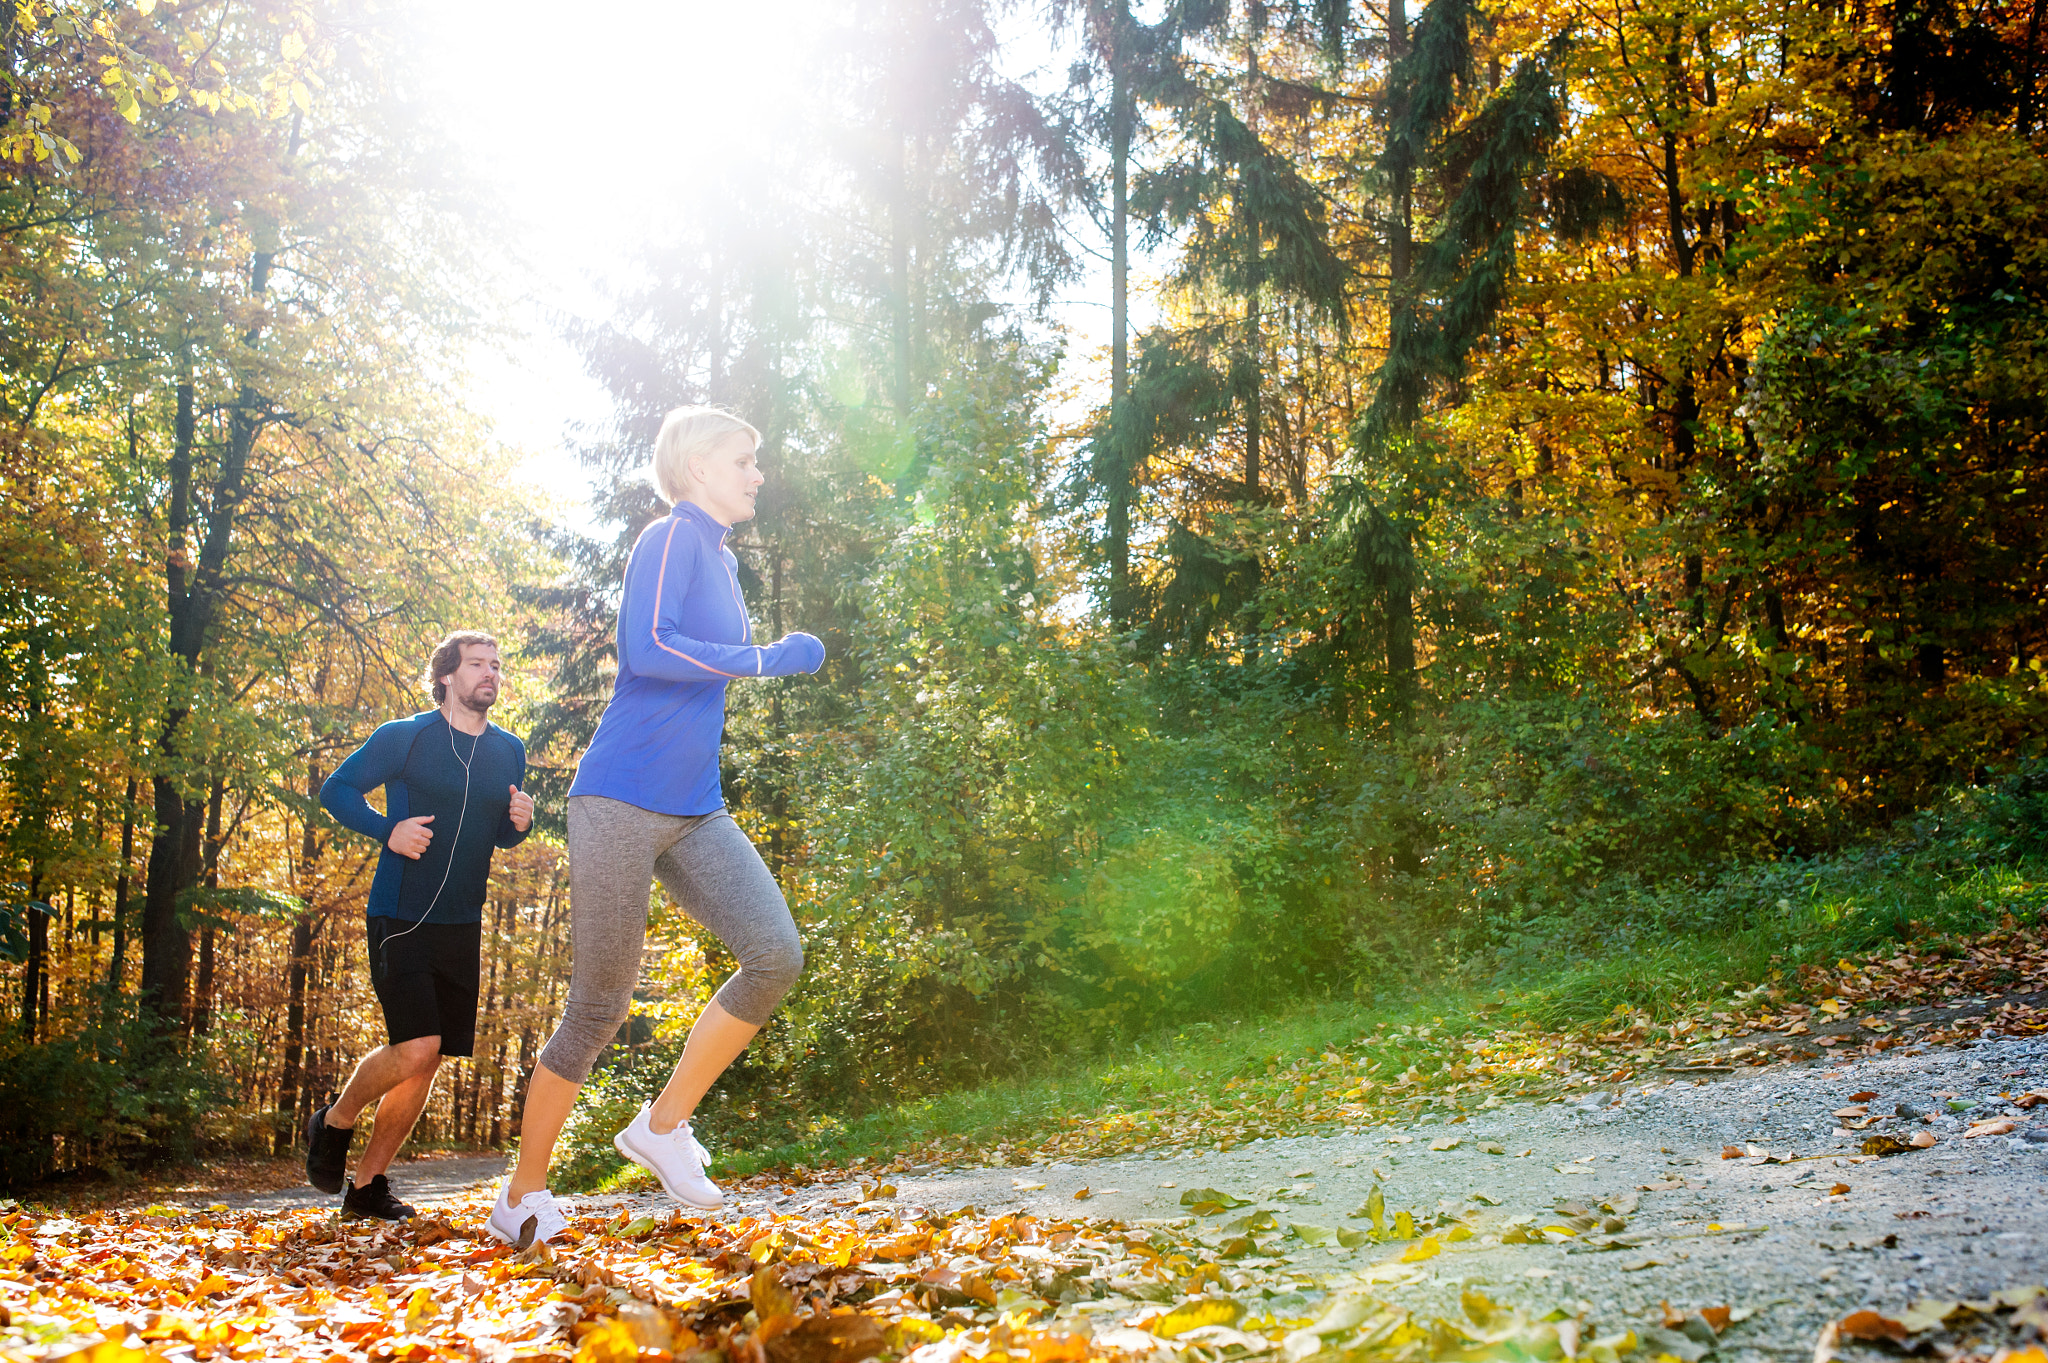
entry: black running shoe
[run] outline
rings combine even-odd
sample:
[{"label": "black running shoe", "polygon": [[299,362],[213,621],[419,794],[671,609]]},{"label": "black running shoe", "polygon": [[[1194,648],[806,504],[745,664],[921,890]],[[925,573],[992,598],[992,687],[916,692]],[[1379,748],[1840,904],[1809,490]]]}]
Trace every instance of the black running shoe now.
[{"label": "black running shoe", "polygon": [[343,1192],[347,1159],[354,1132],[352,1128],[339,1129],[326,1126],[325,1118],[329,1106],[322,1106],[312,1113],[305,1131],[306,1158],[305,1165],[308,1182],[318,1190],[330,1194]]},{"label": "black running shoe", "polygon": [[369,1218],[390,1221],[409,1219],[416,1215],[415,1209],[397,1198],[391,1191],[386,1176],[380,1174],[358,1188],[351,1180],[342,1204],[342,1215],[348,1219]]}]

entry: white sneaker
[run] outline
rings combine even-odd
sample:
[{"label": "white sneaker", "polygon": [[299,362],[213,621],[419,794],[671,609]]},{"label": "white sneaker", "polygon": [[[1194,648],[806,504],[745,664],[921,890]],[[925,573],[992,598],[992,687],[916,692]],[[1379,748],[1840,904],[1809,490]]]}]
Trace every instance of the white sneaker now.
[{"label": "white sneaker", "polygon": [[567,1218],[549,1192],[542,1190],[526,1195],[515,1208],[507,1200],[510,1179],[501,1188],[487,1223],[488,1231],[503,1242],[523,1250],[535,1243],[545,1243],[560,1235],[567,1225]]},{"label": "white sneaker", "polygon": [[722,1206],[722,1191],[703,1173],[708,1157],[687,1122],[680,1123],[669,1133],[656,1134],[649,1125],[650,1105],[643,1105],[629,1126],[615,1135],[613,1145],[623,1156],[650,1171],[674,1200],[706,1211]]}]

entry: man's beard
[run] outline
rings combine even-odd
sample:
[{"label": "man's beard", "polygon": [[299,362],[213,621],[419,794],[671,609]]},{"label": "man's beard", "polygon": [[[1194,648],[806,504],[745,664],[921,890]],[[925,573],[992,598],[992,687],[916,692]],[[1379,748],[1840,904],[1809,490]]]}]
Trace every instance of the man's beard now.
[{"label": "man's beard", "polygon": [[496,690],[491,691],[486,699],[483,695],[485,688],[480,686],[470,692],[457,697],[457,702],[475,714],[486,714],[496,699]]}]

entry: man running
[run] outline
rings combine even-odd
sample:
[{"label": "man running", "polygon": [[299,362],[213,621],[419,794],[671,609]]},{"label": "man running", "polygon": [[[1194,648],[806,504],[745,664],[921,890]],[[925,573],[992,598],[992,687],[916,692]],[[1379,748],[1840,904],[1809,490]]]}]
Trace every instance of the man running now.
[{"label": "man running", "polygon": [[[480,978],[481,918],[493,849],[517,846],[530,830],[534,805],[522,789],[526,753],[519,739],[485,719],[500,690],[501,666],[496,641],[485,633],[453,632],[435,648],[423,679],[439,708],[382,725],[321,786],[321,803],[340,823],[384,845],[367,901],[367,942],[372,983],[384,1013],[388,1042],[362,1058],[340,1097],[312,1113],[305,1132],[307,1181],[325,1193],[342,1193],[354,1125],[365,1106],[377,1104],[373,1133],[342,1198],[344,1216],[399,1220],[415,1213],[391,1192],[385,1172],[422,1111],[442,1057],[472,1055]],[[379,815],[364,796],[381,785],[387,811]]]}]

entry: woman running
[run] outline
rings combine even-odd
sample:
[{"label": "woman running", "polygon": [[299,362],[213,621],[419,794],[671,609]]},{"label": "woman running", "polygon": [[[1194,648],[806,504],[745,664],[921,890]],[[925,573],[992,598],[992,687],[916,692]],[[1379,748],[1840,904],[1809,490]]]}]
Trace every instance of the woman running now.
[{"label": "woman running", "polygon": [[589,1069],[626,1020],[641,966],[652,879],[724,943],[740,965],[699,1016],[666,1088],[613,1138],[619,1152],[649,1170],[675,1200],[709,1210],[723,1201],[689,1121],[703,1094],[752,1039],[796,980],[804,960],[786,901],[754,847],[724,807],[718,768],[728,680],[816,672],[825,658],[820,640],[796,632],[769,646],[756,645],[726,539],[731,527],[756,515],[758,431],[714,407],[686,407],[667,414],[656,443],[652,479],[672,512],[643,531],[629,559],[617,621],[618,670],[613,696],[574,779],[567,804],[573,970],[568,1002],[529,1084],[521,1121],[519,1158],[490,1215],[489,1230],[510,1244],[553,1239],[567,1222],[545,1185],[552,1150]]}]

